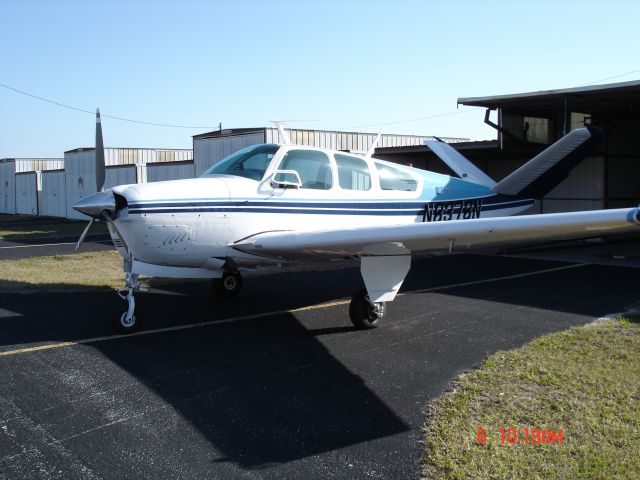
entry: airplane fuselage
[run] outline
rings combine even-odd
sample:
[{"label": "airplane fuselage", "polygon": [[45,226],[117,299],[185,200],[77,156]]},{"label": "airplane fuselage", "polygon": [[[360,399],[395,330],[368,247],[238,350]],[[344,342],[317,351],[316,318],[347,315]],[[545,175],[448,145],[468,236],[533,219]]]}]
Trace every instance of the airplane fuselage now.
[{"label": "airplane fuselage", "polygon": [[[119,236],[111,226],[113,241],[126,259],[126,254],[119,235],[135,259],[145,263],[168,266],[201,267],[212,259],[232,259],[237,265],[248,266],[272,263],[273,259],[241,252],[233,248],[234,243],[262,232],[293,230],[345,229],[372,226],[399,225],[422,222],[460,221],[468,219],[514,215],[533,205],[533,200],[500,196],[486,187],[444,175],[355,155],[294,145],[275,146],[264,172],[249,174],[260,179],[247,178],[248,171],[209,172],[195,179],[120,186],[112,190],[126,200],[126,207],[119,210],[113,222]],[[295,188],[274,183],[274,174],[298,168],[298,178],[308,183]],[[326,165],[325,172],[306,171],[307,166],[294,161],[296,156],[318,156]]]}]

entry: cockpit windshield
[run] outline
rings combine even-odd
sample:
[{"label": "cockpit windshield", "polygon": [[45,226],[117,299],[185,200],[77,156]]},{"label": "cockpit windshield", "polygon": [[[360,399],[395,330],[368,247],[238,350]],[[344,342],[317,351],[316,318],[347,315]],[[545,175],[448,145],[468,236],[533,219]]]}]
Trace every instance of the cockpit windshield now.
[{"label": "cockpit windshield", "polygon": [[280,147],[280,145],[272,144],[261,144],[246,148],[232,154],[211,167],[204,172],[202,176],[217,174],[221,174],[238,176],[260,181],[274,156]]}]

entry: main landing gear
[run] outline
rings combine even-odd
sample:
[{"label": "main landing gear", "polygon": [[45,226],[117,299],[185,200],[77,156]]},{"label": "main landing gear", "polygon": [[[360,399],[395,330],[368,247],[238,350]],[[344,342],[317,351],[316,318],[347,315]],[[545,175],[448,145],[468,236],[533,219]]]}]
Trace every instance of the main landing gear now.
[{"label": "main landing gear", "polygon": [[124,334],[133,332],[138,329],[140,322],[140,314],[135,312],[135,302],[134,293],[141,290],[138,281],[138,274],[130,273],[125,273],[125,287],[116,292],[127,303],[120,303],[113,308],[112,313],[112,327],[118,333]]},{"label": "main landing gear", "polygon": [[350,303],[349,310],[350,319],[355,327],[359,329],[369,329],[376,328],[380,323],[386,311],[386,302],[371,302],[366,289],[362,289],[354,295]]},{"label": "main landing gear", "polygon": [[243,279],[241,274],[236,271],[225,271],[221,279],[212,279],[212,285],[215,292],[220,296],[226,298],[234,297],[240,293],[243,285]]}]

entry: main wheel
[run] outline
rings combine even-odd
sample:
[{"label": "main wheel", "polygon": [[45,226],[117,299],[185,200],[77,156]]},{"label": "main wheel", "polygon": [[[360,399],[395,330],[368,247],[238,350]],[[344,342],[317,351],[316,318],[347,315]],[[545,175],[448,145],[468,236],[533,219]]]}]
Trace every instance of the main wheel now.
[{"label": "main wheel", "polygon": [[127,320],[128,304],[127,302],[117,304],[112,311],[112,327],[117,333],[124,334],[130,333],[135,331],[138,329],[140,321],[140,315],[136,311],[130,321]]},{"label": "main wheel", "polygon": [[350,318],[355,327],[359,329],[371,329],[377,327],[385,313],[386,307],[385,302],[378,302],[372,305],[369,300],[366,288],[354,294],[349,307],[349,312]]},{"label": "main wheel", "polygon": [[238,272],[225,272],[221,279],[213,279],[213,287],[217,294],[223,297],[228,298],[233,297],[240,293],[243,285],[243,280],[242,275]]}]

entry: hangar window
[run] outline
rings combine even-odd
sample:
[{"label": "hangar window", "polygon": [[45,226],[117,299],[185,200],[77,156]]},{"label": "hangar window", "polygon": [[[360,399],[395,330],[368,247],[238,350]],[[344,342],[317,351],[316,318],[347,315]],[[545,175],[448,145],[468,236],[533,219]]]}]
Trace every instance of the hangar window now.
[{"label": "hangar window", "polygon": [[285,155],[278,170],[294,170],[298,172],[302,184],[302,188],[326,190],[331,189],[333,184],[331,168],[329,158],[322,152],[314,150],[290,150]]},{"label": "hangar window", "polygon": [[417,191],[417,180],[408,173],[406,172],[381,163],[375,162],[375,165],[379,175],[380,181],[380,186],[382,190],[411,191]]},{"label": "hangar window", "polygon": [[371,179],[368,164],[361,158],[347,155],[335,154],[336,165],[337,164],[339,184],[342,189],[353,190],[361,190],[365,191],[371,189]]},{"label": "hangar window", "polygon": [[547,118],[529,117],[523,117],[524,124],[523,125],[524,139],[530,142],[544,144],[550,144],[549,127],[549,121]]},{"label": "hangar window", "polygon": [[571,123],[570,128],[571,130],[584,127],[587,124],[591,124],[591,115],[583,113],[571,112]]}]

